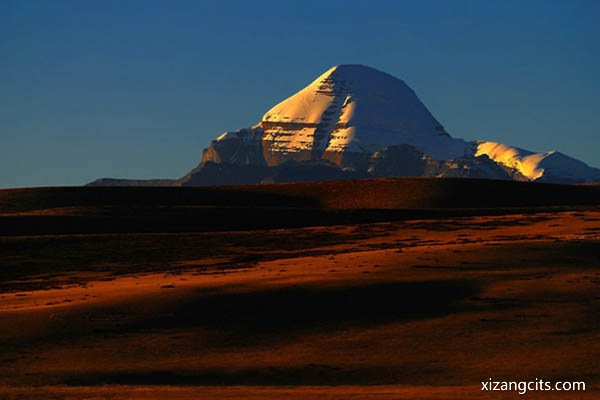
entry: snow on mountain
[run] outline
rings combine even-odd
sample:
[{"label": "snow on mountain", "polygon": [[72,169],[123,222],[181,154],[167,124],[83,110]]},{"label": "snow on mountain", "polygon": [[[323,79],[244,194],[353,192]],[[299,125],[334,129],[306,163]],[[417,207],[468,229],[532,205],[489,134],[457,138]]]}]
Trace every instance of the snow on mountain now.
[{"label": "snow on mountain", "polygon": [[[201,164],[195,171],[199,172],[203,163],[209,162],[239,166],[248,165],[270,168],[291,162],[302,163],[320,163],[319,168],[324,168],[324,161],[344,171],[350,171],[361,176],[404,176],[408,175],[486,177],[493,179],[510,179],[553,182],[587,182],[600,180],[600,170],[592,168],[581,162],[558,152],[536,153],[495,142],[470,142],[451,137],[406,84],[401,80],[378,70],[362,65],[339,65],[331,68],[297,93],[282,101],[266,112],[258,124],[249,128],[223,133],[204,151]],[[399,157],[407,160],[394,160]]]},{"label": "snow on mountain", "polygon": [[375,69],[360,65],[339,65],[331,68],[303,89],[270,109],[263,117],[260,124],[264,131],[263,143],[267,152],[276,155],[269,164],[276,164],[279,154],[301,153],[309,151],[313,159],[332,153],[347,152],[372,153],[388,145],[410,144],[437,160],[446,160],[463,156],[468,146],[464,141],[451,138],[408,86],[401,80]]},{"label": "snow on mountain", "polygon": [[339,65],[331,68],[298,92],[271,108],[255,126],[221,134],[203,152],[200,164],[175,184],[188,185],[251,184],[265,182],[284,182],[375,177],[418,176],[486,178],[568,183],[600,181],[600,170],[558,152],[537,153],[491,141],[470,142],[451,137],[409,87],[402,80],[370,67],[359,65]]},{"label": "snow on mountain", "polygon": [[540,161],[553,152],[541,153],[537,153],[495,142],[477,142],[477,150],[475,154],[477,156],[484,154],[493,160],[509,167],[517,169],[520,173],[531,180],[539,179],[542,176],[544,171],[540,166]]},{"label": "snow on mountain", "polygon": [[477,142],[476,156],[486,155],[491,159],[498,163],[506,166],[515,169],[530,180],[535,181],[544,181],[570,183],[575,182],[592,182],[600,180],[600,170],[591,167],[580,161],[556,151],[550,151],[541,153],[537,153],[495,142],[483,141]]}]

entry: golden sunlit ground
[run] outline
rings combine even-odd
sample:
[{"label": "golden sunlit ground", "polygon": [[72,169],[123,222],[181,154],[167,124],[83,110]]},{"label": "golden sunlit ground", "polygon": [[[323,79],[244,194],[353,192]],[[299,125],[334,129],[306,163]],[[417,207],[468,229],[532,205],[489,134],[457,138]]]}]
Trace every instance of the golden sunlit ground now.
[{"label": "golden sunlit ground", "polygon": [[[112,234],[3,237],[4,263],[30,271],[3,281],[0,297],[0,393],[7,398],[87,399],[96,398],[133,399],[264,398],[309,399],[600,399],[600,210],[591,207],[570,211],[470,217],[243,232],[167,234]],[[522,396],[515,392],[482,392],[480,382],[490,379],[506,381],[550,380],[586,381],[586,392],[533,392]],[[155,262],[144,263],[150,254]]]}]

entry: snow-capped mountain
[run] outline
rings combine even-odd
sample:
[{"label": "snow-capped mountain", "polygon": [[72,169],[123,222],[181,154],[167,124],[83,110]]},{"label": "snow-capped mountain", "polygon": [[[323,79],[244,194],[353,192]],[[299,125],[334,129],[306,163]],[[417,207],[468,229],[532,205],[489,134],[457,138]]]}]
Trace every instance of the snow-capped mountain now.
[{"label": "snow-capped mountain", "polygon": [[[404,82],[388,74],[363,65],[339,65],[329,69],[300,91],[279,103],[266,112],[258,124],[251,127],[221,134],[204,150],[200,164],[183,178],[172,182],[182,185],[249,184],[265,182],[279,182],[379,177],[416,176],[465,177],[565,183],[590,182],[600,181],[600,170],[558,152],[537,153],[494,142],[477,141],[471,142],[451,137]],[[127,184],[127,182],[103,180],[100,184]]]},{"label": "snow-capped mountain", "polygon": [[397,78],[371,68],[359,65],[344,65],[331,68],[302,90],[275,106],[264,115],[259,125],[264,129],[263,143],[269,164],[277,162],[279,158],[292,154],[302,160],[324,157],[337,163],[340,155],[346,152],[363,153],[372,153],[386,146],[405,144],[413,145],[435,159],[446,160],[463,156],[467,147],[464,141],[451,138],[406,84]]},{"label": "snow-capped mountain", "polygon": [[[230,165],[244,184],[242,166],[255,166],[250,183],[281,180],[279,167],[285,164],[288,170],[294,165],[302,165],[305,170],[318,164],[320,169],[327,167],[339,170],[328,175],[333,178],[380,176],[454,176],[570,183],[600,181],[600,170],[557,152],[536,153],[493,142],[470,142],[451,137],[407,85],[403,81],[381,71],[363,65],[339,65],[328,70],[300,91],[271,108],[256,126],[222,134],[204,151],[201,164],[181,181],[185,184],[201,184],[207,180],[215,184],[215,179],[206,176],[205,165],[218,162],[221,175]],[[256,167],[264,168],[264,172],[257,172]]]}]

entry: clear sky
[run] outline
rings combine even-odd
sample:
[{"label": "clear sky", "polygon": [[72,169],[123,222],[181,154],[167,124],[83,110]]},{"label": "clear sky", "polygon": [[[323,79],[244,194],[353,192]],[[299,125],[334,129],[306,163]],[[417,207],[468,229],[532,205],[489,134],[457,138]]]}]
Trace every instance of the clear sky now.
[{"label": "clear sky", "polygon": [[0,187],[11,187],[83,184],[100,177],[146,178],[181,177],[199,162],[203,148],[222,132],[254,125],[271,106],[299,90],[332,65],[352,63],[366,64],[403,79],[454,137],[494,140],[536,151],[555,149],[600,168],[600,1],[473,0],[268,1],[42,0],[1,0],[0,5]]}]

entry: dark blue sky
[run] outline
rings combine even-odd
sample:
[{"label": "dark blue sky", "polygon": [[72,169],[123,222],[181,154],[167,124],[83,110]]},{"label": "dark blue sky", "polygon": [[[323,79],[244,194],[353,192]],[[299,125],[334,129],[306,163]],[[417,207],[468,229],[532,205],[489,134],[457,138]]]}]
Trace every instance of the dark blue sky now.
[{"label": "dark blue sky", "polygon": [[334,64],[364,63],[403,79],[454,137],[495,140],[537,151],[556,149],[600,168],[599,136],[600,92],[600,2],[595,0],[408,1],[151,1],[68,1],[2,0],[0,4],[0,187],[83,184],[99,177],[149,178],[182,176],[199,162],[202,149],[221,132],[251,126],[273,105],[298,90]]}]

